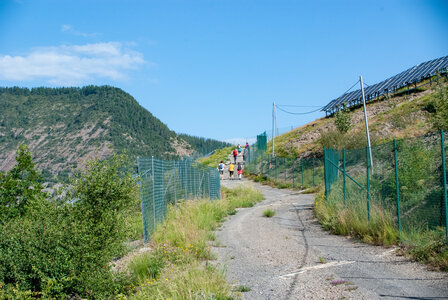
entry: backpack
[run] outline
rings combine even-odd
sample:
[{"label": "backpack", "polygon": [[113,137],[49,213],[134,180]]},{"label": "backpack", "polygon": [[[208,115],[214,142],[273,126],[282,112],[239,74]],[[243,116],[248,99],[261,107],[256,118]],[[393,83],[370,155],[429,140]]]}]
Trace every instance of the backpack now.
[{"label": "backpack", "polygon": [[240,165],[242,164],[238,165],[237,169],[238,171],[242,170],[242,165]]},{"label": "backpack", "polygon": [[219,169],[221,170],[225,167],[224,166],[221,162],[219,165]]},{"label": "backpack", "polygon": [[233,153],[234,156],[238,155],[237,154],[237,150],[234,150]]}]

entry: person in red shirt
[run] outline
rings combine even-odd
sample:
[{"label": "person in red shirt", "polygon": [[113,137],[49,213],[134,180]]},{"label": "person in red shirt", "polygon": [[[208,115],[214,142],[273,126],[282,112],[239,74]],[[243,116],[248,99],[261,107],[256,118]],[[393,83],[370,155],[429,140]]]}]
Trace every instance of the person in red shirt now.
[{"label": "person in red shirt", "polygon": [[237,157],[238,153],[237,149],[234,149],[233,151],[234,161],[235,165],[237,162]]}]

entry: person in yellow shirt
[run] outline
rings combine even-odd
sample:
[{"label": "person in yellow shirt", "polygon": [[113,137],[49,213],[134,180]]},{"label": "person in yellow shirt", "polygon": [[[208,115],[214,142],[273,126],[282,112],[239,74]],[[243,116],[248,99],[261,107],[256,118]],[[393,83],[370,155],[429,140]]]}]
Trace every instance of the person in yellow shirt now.
[{"label": "person in yellow shirt", "polygon": [[233,180],[234,169],[234,165],[231,163],[230,162],[229,169],[229,176],[230,180]]}]

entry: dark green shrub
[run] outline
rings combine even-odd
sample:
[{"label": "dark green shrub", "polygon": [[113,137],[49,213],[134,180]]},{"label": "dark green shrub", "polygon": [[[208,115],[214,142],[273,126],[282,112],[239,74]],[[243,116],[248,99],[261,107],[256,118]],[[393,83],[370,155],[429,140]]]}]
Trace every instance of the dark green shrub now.
[{"label": "dark green shrub", "polygon": [[335,119],[334,122],[337,129],[340,133],[344,134],[348,132],[352,125],[351,116],[350,117],[350,112],[345,103],[344,102],[343,109],[338,111],[334,114]]},{"label": "dark green shrub", "polygon": [[13,177],[17,172],[2,175],[2,211],[7,204],[5,195],[13,194],[26,203],[25,209],[17,209],[17,213],[9,215],[0,226],[0,296],[7,298],[20,298],[24,295],[32,295],[47,298],[59,298],[78,297],[94,299],[108,298],[115,294],[124,292],[124,284],[128,279],[122,274],[112,273],[110,268],[112,260],[124,252],[125,229],[123,219],[127,210],[132,203],[135,184],[130,176],[119,172],[123,162],[120,156],[104,162],[94,161],[83,174],[79,175],[74,183],[72,194],[65,199],[56,201],[48,200],[38,185],[38,176],[30,176],[36,172],[31,164],[20,163],[22,158],[32,157],[25,149],[18,149],[18,171],[26,166],[23,178],[27,178],[30,187],[37,186],[32,191],[34,197],[28,197],[30,192],[20,188],[22,183],[3,179]]},{"label": "dark green shrub", "polygon": [[438,87],[437,91],[434,96],[433,104],[435,112],[435,114],[431,121],[434,128],[439,130],[441,129],[448,130],[448,85],[447,84]]},{"label": "dark green shrub", "polygon": [[35,165],[32,161],[32,156],[25,144],[18,147],[16,159],[17,165],[12,168],[10,172],[6,174],[0,173],[0,224],[12,218],[23,216],[34,205],[46,197],[45,193],[42,192],[41,177],[39,171],[35,169]]}]

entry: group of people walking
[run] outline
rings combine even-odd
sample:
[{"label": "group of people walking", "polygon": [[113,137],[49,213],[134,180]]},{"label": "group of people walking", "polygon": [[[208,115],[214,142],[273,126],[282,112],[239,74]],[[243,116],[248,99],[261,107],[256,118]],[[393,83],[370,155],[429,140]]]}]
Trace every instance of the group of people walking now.
[{"label": "group of people walking", "polygon": [[[237,158],[242,152],[243,160],[244,161],[246,160],[247,154],[249,150],[249,145],[247,142],[244,151],[242,148],[240,144],[238,144],[237,148],[232,151],[232,154],[234,158],[234,163],[230,162],[228,166],[229,175],[229,179],[232,180],[234,179],[235,166],[236,164],[236,169],[239,181],[240,180],[241,180],[243,172],[243,165],[241,162],[237,162]],[[226,166],[223,161],[221,161],[218,166],[218,170],[220,175],[220,179],[223,179],[224,173]]]},{"label": "group of people walking", "polygon": [[242,152],[243,157],[243,161],[245,161],[248,153],[249,151],[249,145],[247,141],[244,150],[242,148],[240,144],[238,144],[237,148],[232,151],[232,153],[234,157],[234,162],[236,165],[237,161],[237,156],[241,154]]}]

